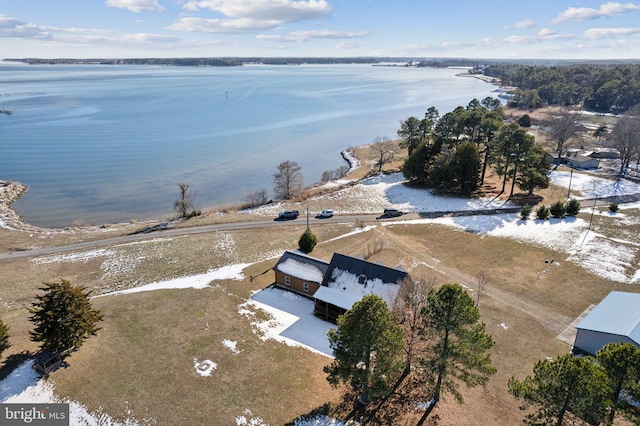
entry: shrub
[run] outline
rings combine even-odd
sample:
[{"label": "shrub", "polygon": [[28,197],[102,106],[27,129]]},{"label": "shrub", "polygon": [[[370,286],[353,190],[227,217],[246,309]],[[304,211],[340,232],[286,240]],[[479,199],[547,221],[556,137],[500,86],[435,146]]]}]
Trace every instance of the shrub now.
[{"label": "shrub", "polygon": [[545,220],[549,217],[550,213],[550,212],[549,208],[543,205],[536,210],[536,216],[538,219]]},{"label": "shrub", "polygon": [[614,202],[609,205],[609,211],[614,213],[618,211],[619,209],[619,204]]},{"label": "shrub", "polygon": [[300,238],[299,241],[299,249],[305,253],[310,253],[314,248],[317,243],[317,238],[308,227]]},{"label": "shrub", "polygon": [[573,199],[570,199],[566,206],[566,214],[568,215],[575,216],[579,213],[580,207],[580,203],[578,200],[571,198]]},{"label": "shrub", "polygon": [[529,217],[532,211],[532,207],[527,204],[526,204],[521,208],[520,212],[520,216],[521,220],[528,220]]},{"label": "shrub", "polygon": [[554,203],[553,203],[550,208],[549,210],[551,214],[554,218],[563,218],[566,212],[566,208],[563,202],[562,201],[558,201]]}]

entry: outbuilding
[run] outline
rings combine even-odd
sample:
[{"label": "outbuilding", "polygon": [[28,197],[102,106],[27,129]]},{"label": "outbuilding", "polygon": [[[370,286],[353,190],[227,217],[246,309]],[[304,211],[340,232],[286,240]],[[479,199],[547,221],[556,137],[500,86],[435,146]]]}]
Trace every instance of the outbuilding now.
[{"label": "outbuilding", "polygon": [[297,251],[286,251],[274,266],[275,278],[275,285],[308,297],[312,297],[322,283],[324,276],[330,264],[323,260],[312,257]]},{"label": "outbuilding", "polygon": [[576,326],[577,332],[573,348],[574,353],[584,353],[592,355],[608,343],[629,342],[640,348],[640,294],[635,293],[612,291]]}]

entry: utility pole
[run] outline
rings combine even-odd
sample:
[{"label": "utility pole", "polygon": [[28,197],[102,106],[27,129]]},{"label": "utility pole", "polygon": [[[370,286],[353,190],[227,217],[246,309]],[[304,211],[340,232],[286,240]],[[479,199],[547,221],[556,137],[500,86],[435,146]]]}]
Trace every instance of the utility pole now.
[{"label": "utility pole", "polygon": [[306,208],[307,224],[307,230],[311,229],[310,228],[309,221],[309,207],[307,204]]}]

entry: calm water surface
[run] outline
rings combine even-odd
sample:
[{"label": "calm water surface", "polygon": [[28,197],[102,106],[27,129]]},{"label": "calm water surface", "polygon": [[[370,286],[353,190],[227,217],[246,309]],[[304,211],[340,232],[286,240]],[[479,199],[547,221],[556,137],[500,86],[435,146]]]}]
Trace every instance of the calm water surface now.
[{"label": "calm water surface", "polygon": [[262,189],[272,192],[273,173],[280,162],[287,159],[300,163],[306,186],[319,181],[322,173],[345,164],[339,153],[348,147],[368,143],[380,135],[396,139],[400,120],[413,116],[421,117],[432,104],[443,114],[474,99],[495,96],[494,87],[477,79],[454,77],[461,70],[394,67],[375,67],[368,65],[334,65],[211,67],[203,68],[182,67],[73,65],[37,66],[3,63],[0,68],[0,108],[12,109],[13,115],[0,114],[0,179],[17,180],[29,186],[29,191],[13,206],[26,221],[40,226],[63,227],[76,223],[99,224],[173,215],[172,205],[178,194],[177,182],[190,182],[200,208],[246,199],[248,193]]}]

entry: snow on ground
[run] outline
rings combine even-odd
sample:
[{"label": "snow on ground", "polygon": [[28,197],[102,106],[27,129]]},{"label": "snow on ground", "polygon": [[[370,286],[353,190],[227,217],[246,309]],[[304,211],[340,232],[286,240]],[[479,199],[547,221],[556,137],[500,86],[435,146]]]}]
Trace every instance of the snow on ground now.
[{"label": "snow on ground", "polygon": [[589,174],[585,172],[557,171],[551,171],[550,177],[553,184],[570,189],[572,196],[577,199],[628,195],[640,193],[640,186],[636,183],[626,179],[617,180],[607,179]]},{"label": "snow on ground", "polygon": [[193,359],[195,371],[201,376],[206,377],[210,376],[214,370],[216,370],[218,366],[217,363],[207,359],[207,360],[200,361],[196,358]]},{"label": "snow on ground", "polygon": [[238,355],[241,351],[237,349],[237,343],[238,342],[226,339],[222,341],[223,346],[230,350],[234,355]]},{"label": "snow on ground", "polygon": [[235,264],[222,267],[202,274],[151,283],[146,285],[125,290],[102,294],[94,297],[100,297],[126,294],[164,289],[183,289],[187,288],[200,289],[208,287],[210,282],[217,280],[229,279],[238,280],[244,279],[243,270],[251,264]]},{"label": "snow on ground", "polygon": [[[640,243],[624,235],[613,238],[592,231],[585,220],[578,218],[522,221],[517,213],[486,216],[462,216],[415,220],[410,223],[437,223],[488,236],[515,239],[522,242],[567,253],[566,261],[571,261],[604,278],[626,283],[640,282],[640,271],[634,261],[640,251]],[[250,299],[238,306],[238,311],[249,318],[262,339],[272,338],[290,345],[300,346],[327,356],[332,356],[326,333],[333,325],[314,316],[312,300],[284,290],[269,287],[253,294]],[[511,206],[503,202],[492,199],[471,200],[453,197],[440,197],[424,191],[402,185],[402,175],[396,174],[371,178],[358,185],[326,196],[360,201],[350,202],[351,210],[340,213],[380,212],[385,208],[396,208],[406,211],[461,211]],[[39,379],[31,367],[33,361],[27,361],[0,383],[0,402],[59,402],[49,381]],[[578,198],[603,197],[613,195],[640,194],[640,186],[626,181],[613,181],[585,174],[554,171],[551,176],[553,183],[568,188],[570,180],[572,195]],[[236,264],[222,267],[203,274],[157,282],[136,288],[107,294],[98,297],[173,288],[206,288],[213,280],[245,278],[241,271],[250,264]],[[62,401],[70,403],[72,424],[102,425],[139,424],[132,415],[123,423],[118,423],[103,413],[87,413],[83,406],[73,401]],[[86,261],[95,257],[111,255],[104,249],[42,259],[41,262]],[[322,416],[296,421],[296,426],[344,426],[341,422]],[[252,416],[247,409],[244,414],[236,418],[236,425],[266,425],[261,418]],[[211,360],[193,361],[198,374],[209,375],[218,366]],[[622,223],[639,224],[640,219],[620,213],[598,213],[610,215]],[[222,344],[236,354],[236,341],[224,340]],[[621,210],[640,208],[640,203],[620,204]],[[265,310],[269,317],[267,321],[258,320],[257,309]],[[410,222],[405,220],[383,222],[382,226]],[[220,243],[229,246],[230,242],[223,238]],[[270,206],[276,212],[280,206]],[[350,232],[363,232],[359,228]]]},{"label": "snow on ground", "polygon": [[[268,287],[252,295],[250,299],[239,306],[239,313],[251,319],[252,323],[261,339],[274,339],[292,346],[298,346],[303,347],[326,356],[332,356],[332,351],[329,345],[327,334],[329,329],[336,326],[313,316],[314,304],[312,300],[285,290],[273,287]],[[270,318],[264,322],[255,317],[255,309],[260,309],[266,312]]]},{"label": "snow on ground", "polygon": [[103,426],[130,426],[151,423],[147,420],[141,421],[137,420],[131,411],[128,412],[129,418],[123,421],[116,421],[106,414],[100,411],[89,413],[85,407],[74,401],[60,399],[55,395],[52,383],[46,380],[40,379],[38,375],[32,368],[33,361],[29,360],[24,362],[7,377],[0,382],[0,402],[5,403],[69,403],[70,425]]}]

